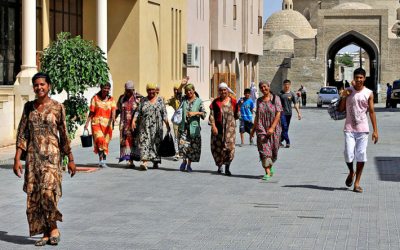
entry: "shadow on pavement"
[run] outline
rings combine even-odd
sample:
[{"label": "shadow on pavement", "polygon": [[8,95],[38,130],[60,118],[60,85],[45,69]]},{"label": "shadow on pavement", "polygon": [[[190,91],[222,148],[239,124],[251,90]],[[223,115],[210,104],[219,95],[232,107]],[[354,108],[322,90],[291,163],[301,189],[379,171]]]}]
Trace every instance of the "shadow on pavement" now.
[{"label": "shadow on pavement", "polygon": [[400,109],[394,108],[376,108],[375,106],[375,112],[400,112]]},{"label": "shadow on pavement", "polygon": [[0,232],[0,241],[2,241],[17,244],[24,245],[33,244],[31,245],[35,244],[36,241],[29,239],[29,237],[13,235],[8,235],[7,233],[9,232],[1,231]]},{"label": "shadow on pavement", "polygon": [[339,188],[329,187],[325,187],[314,185],[285,185],[281,187],[285,187],[300,188],[304,188],[320,190],[331,191],[340,190],[345,191],[350,189],[348,188]]},{"label": "shadow on pavement", "polygon": [[400,169],[400,157],[375,157],[375,162],[378,172],[379,179],[382,181],[400,182],[400,176],[396,174],[399,173]]},{"label": "shadow on pavement", "polygon": [[[14,166],[10,164],[3,164],[5,165],[0,165],[0,168],[3,169],[13,169]],[[23,168],[24,166],[26,164],[23,164]]]}]

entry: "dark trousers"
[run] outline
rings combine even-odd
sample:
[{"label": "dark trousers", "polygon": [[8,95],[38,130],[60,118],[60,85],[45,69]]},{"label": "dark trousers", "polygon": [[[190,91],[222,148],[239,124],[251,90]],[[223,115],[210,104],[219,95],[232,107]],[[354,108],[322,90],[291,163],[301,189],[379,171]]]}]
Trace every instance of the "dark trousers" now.
[{"label": "dark trousers", "polygon": [[286,143],[290,145],[290,141],[288,133],[291,119],[292,115],[288,115],[282,114],[280,118],[282,129],[281,142],[286,141]]},{"label": "dark trousers", "polygon": [[306,93],[302,93],[301,96],[302,102],[302,106],[306,106],[306,101],[307,97]]},{"label": "dark trousers", "polygon": [[391,95],[387,95],[386,105],[386,109],[387,108],[391,107]]}]

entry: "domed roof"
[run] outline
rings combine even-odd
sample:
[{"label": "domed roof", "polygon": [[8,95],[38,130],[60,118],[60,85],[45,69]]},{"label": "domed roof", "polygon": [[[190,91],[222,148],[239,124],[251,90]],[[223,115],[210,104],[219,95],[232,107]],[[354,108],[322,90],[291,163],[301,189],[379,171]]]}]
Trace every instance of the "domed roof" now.
[{"label": "domed roof", "polygon": [[349,3],[344,3],[334,7],[334,8],[331,9],[373,9],[372,7],[366,4],[362,3],[355,2],[351,2]]},{"label": "domed roof", "polygon": [[293,50],[294,48],[294,38],[288,35],[284,34],[277,34],[264,42],[264,50]]},{"label": "domed roof", "polygon": [[274,13],[268,18],[264,26],[264,32],[269,33],[270,38],[277,33],[284,30],[288,31],[292,33],[299,38],[310,38],[315,37],[316,31],[312,29],[311,25],[304,16],[300,13],[296,11],[292,10],[283,10]]}]

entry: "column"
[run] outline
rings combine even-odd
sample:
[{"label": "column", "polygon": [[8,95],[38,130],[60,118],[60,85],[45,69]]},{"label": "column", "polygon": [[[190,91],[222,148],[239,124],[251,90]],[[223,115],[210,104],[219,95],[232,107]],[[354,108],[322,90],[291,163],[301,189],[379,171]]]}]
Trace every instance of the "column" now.
[{"label": "column", "polygon": [[97,40],[98,46],[102,49],[105,54],[106,59],[107,57],[107,0],[97,0]]},{"label": "column", "polygon": [[50,34],[50,0],[42,0],[42,25],[43,43],[43,50],[49,45],[51,41]]},{"label": "column", "polygon": [[33,91],[31,79],[37,73],[36,58],[36,1],[28,0],[23,0],[22,3],[22,63],[21,70],[17,76],[14,85],[15,104],[14,113],[14,132],[16,132],[22,113],[23,108],[25,103],[30,100],[34,100],[35,96]]}]

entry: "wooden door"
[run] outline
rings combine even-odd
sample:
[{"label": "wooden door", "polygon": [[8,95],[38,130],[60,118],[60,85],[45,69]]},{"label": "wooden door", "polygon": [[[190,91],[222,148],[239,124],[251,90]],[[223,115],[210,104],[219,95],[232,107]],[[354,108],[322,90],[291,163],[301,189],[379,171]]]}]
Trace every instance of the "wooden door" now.
[{"label": "wooden door", "polygon": [[[235,92],[235,94],[237,94],[237,90],[236,87],[237,89],[236,80],[236,73],[231,73],[229,77],[229,81],[230,80],[228,85],[233,92]],[[230,95],[230,96],[235,97],[235,95],[231,94]]]}]

